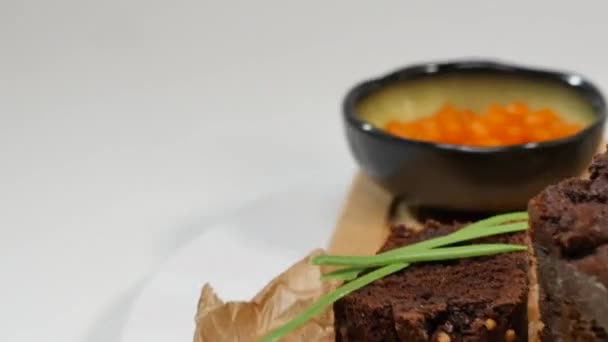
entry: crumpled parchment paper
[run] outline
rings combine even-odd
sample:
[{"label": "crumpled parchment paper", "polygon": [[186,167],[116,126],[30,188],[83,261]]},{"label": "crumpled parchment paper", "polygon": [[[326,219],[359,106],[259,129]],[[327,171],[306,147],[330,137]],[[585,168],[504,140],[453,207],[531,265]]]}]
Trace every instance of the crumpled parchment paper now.
[{"label": "crumpled parchment paper", "polygon": [[[241,342],[257,341],[270,332],[293,318],[314,302],[321,296],[330,292],[335,289],[338,283],[321,281],[322,268],[311,265],[311,257],[324,253],[319,249],[314,251],[274,279],[259,293],[250,302],[225,302],[220,299],[209,284],[205,284],[201,292],[196,317],[196,327],[194,342],[236,341]],[[333,318],[333,312],[331,308],[324,313],[318,316],[286,337],[284,341],[294,342],[305,341],[334,341]]]}]

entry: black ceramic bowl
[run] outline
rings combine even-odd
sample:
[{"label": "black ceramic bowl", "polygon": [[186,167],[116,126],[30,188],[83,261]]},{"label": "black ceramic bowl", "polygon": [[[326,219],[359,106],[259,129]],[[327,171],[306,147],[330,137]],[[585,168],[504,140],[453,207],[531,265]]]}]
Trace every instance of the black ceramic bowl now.
[{"label": "black ceramic bowl", "polygon": [[[413,205],[426,208],[457,211],[496,212],[525,209],[528,200],[545,187],[567,177],[579,175],[585,170],[602,141],[606,111],[605,101],[599,89],[580,75],[564,72],[542,70],[489,61],[463,61],[457,62],[420,64],[404,68],[383,77],[363,82],[349,91],[343,103],[343,114],[347,139],[353,154],[363,171],[384,188]],[[491,148],[424,142],[400,138],[384,132],[378,123],[374,124],[374,100],[381,101],[376,105],[380,113],[403,107],[415,112],[418,105],[437,108],[445,102],[471,101],[479,106],[498,101],[493,95],[503,100],[526,100],[555,109],[562,114],[575,108],[586,108],[589,121],[584,129],[577,134],[566,138],[544,142]],[[396,101],[393,109],[387,98],[399,98],[399,90],[408,100],[404,102]],[[486,89],[494,89],[496,94],[486,93]],[[421,89],[415,89],[416,84],[425,84]],[[433,93],[438,103],[432,104]],[[390,95],[382,92],[390,88]],[[520,81],[523,88],[517,87]]]}]

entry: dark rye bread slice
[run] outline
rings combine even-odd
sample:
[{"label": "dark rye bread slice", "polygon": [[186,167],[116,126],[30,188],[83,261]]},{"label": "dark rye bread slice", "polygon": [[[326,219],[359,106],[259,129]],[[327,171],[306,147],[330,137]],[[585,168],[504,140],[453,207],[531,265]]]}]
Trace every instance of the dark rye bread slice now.
[{"label": "dark rye bread slice", "polygon": [[586,180],[571,178],[549,187],[530,201],[528,209],[530,216],[531,234],[538,263],[538,279],[540,287],[540,300],[541,318],[545,325],[542,335],[542,341],[563,341],[567,342],[592,341],[608,341],[608,156],[604,154],[595,157],[590,168],[590,178]]},{"label": "dark rye bread slice", "polygon": [[[419,264],[375,282],[343,298],[334,304],[336,341],[385,341],[405,341],[409,342],[436,341],[446,342],[451,341],[527,341],[528,256],[524,251],[493,256],[447,262]],[[393,229],[381,251],[385,251],[455,231],[459,226],[443,225],[431,221],[418,233],[401,226]],[[526,244],[528,239],[526,232],[483,239],[476,242],[488,242]]]}]

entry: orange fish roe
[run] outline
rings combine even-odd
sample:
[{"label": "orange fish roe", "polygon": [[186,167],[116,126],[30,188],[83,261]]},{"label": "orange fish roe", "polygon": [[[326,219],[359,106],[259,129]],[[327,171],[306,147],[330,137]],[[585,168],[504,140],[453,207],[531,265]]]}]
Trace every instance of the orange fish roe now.
[{"label": "orange fish roe", "polygon": [[410,139],[453,144],[488,147],[521,144],[557,139],[575,134],[583,128],[579,125],[565,122],[557,113],[549,109],[531,111],[525,103],[515,102],[505,106],[499,105],[492,105],[483,114],[476,114],[469,110],[458,109],[448,105],[443,106],[434,115],[409,122],[401,122],[393,119],[386,124],[385,130],[394,135]]}]

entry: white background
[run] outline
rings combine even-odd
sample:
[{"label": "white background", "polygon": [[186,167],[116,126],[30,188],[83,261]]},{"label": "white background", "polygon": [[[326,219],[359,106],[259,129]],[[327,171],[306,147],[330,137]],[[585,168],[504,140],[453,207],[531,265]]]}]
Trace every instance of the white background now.
[{"label": "white background", "polygon": [[86,1],[0,0],[0,340],[5,341],[114,341],[131,298],[145,278],[168,255],[200,233],[214,218],[262,197],[338,169],[348,178],[355,169],[343,140],[339,115],[340,99],[352,83],[412,62],[469,56],[496,57],[528,64],[575,70],[592,77],[602,88],[608,88],[607,16],[605,2],[509,1],[499,6],[492,1],[248,1],[236,2],[124,0]]}]

